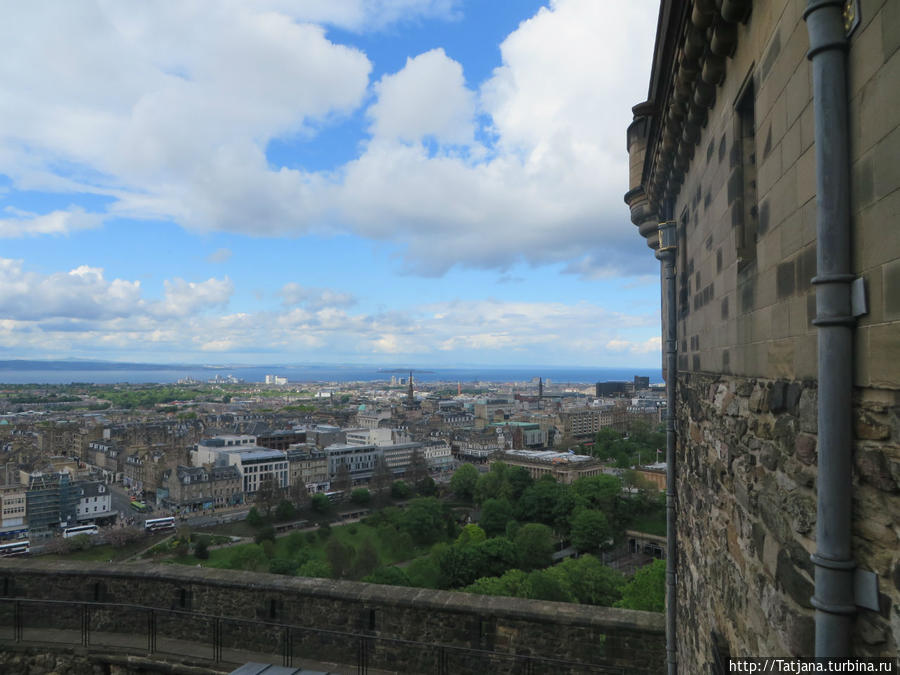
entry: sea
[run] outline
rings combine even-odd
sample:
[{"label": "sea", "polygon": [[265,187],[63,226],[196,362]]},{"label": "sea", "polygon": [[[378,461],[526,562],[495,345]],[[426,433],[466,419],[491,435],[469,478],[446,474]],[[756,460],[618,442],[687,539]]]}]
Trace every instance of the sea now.
[{"label": "sea", "polygon": [[0,361],[0,384],[59,384],[82,383],[107,384],[173,383],[188,378],[201,382],[232,377],[247,383],[263,383],[267,374],[286,377],[289,383],[322,383],[389,382],[392,377],[407,378],[411,369],[415,382],[483,383],[529,382],[539,377],[553,384],[588,384],[604,381],[632,381],[635,375],[649,377],[652,384],[663,382],[660,369],[627,367],[504,366],[500,367],[478,366],[447,368],[377,366],[348,364],[212,366],[66,362],[40,362]]}]

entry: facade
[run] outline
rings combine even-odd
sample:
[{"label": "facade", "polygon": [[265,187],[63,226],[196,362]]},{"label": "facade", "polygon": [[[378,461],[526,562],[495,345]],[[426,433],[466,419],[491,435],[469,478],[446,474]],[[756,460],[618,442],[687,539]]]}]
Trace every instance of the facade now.
[{"label": "facade", "polygon": [[547,451],[510,450],[503,453],[499,453],[491,457],[487,463],[502,462],[510,466],[518,466],[526,468],[533,479],[537,480],[546,475],[550,475],[558,482],[564,484],[570,484],[579,478],[596,476],[603,473],[603,468],[600,462],[591,456]]},{"label": "facade", "polygon": [[179,466],[164,472],[161,485],[167,496],[163,501],[165,507],[191,511],[215,507],[222,507],[242,503],[243,499],[242,478],[236,466],[196,467]]},{"label": "facade", "polygon": [[75,524],[77,509],[80,499],[80,490],[74,483],[69,472],[38,472],[30,473],[21,472],[21,476],[26,489],[26,510],[28,526],[31,531],[43,530]]},{"label": "facade", "polygon": [[[818,655],[895,656],[900,650],[900,555],[898,486],[900,482],[900,225],[900,4],[892,0],[808,4],[789,0],[662,1],[647,102],[638,104],[627,134],[631,187],[626,195],[633,222],[663,262],[664,312],[664,331],[677,355],[665,375],[676,392],[674,485],[677,529],[675,565],[675,651],[680,672],[704,672],[726,655]],[[661,249],[657,232],[660,222],[673,222],[678,241]],[[855,595],[853,578],[878,581],[880,594]],[[842,3],[851,8],[845,24],[840,14]]]},{"label": "facade", "polygon": [[287,454],[290,485],[304,485],[309,494],[328,491],[330,487],[328,471],[328,459],[326,453],[312,445],[298,444],[290,447]]},{"label": "facade", "polygon": [[93,522],[110,518],[114,516],[111,500],[111,493],[107,485],[102,482],[96,481],[92,482],[77,483],[79,498],[76,508],[76,520],[80,522]]},{"label": "facade", "polygon": [[287,450],[291,445],[306,442],[306,432],[302,430],[278,430],[262,434],[256,436],[255,444],[260,447],[279,450]]},{"label": "facade", "polygon": [[279,488],[288,488],[288,461],[284,451],[255,448],[257,449],[243,449],[238,452],[227,453],[228,464],[236,467],[242,477],[242,490],[245,496],[253,494],[258,490],[260,482],[267,477],[272,476]]},{"label": "facade", "polygon": [[348,470],[352,484],[364,483],[370,481],[379,458],[383,456],[384,449],[374,445],[358,445],[334,444],[325,448],[328,464],[328,476],[329,482],[333,483],[337,477],[341,465],[345,465]]},{"label": "facade", "polygon": [[27,502],[25,487],[18,484],[8,484],[0,488],[0,540],[22,537],[28,534],[26,506]]}]

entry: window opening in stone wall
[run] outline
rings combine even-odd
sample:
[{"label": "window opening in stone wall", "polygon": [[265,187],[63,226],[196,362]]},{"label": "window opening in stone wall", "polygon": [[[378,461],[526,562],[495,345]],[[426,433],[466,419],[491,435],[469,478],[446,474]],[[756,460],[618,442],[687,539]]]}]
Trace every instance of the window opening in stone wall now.
[{"label": "window opening in stone wall", "polygon": [[755,137],[755,88],[751,76],[744,86],[735,106],[734,142],[732,154],[732,172],[729,182],[729,202],[732,209],[732,218],[739,271],[755,260],[758,230],[757,175]]}]

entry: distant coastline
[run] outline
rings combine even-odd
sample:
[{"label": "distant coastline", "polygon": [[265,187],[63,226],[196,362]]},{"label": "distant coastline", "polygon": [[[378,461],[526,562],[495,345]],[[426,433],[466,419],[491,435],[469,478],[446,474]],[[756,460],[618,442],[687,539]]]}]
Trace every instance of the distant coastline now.
[{"label": "distant coastline", "polygon": [[0,384],[67,384],[75,382],[101,384],[128,383],[173,383],[186,378],[204,382],[217,376],[232,376],[250,384],[264,382],[266,375],[273,374],[288,378],[289,383],[315,382],[338,383],[388,381],[391,374],[407,374],[411,371],[418,382],[516,382],[527,383],[539,377],[556,384],[589,384],[601,381],[630,381],[636,375],[649,377],[651,382],[662,382],[660,369],[635,367],[597,368],[525,365],[519,366],[473,366],[421,369],[371,366],[355,364],[254,365],[155,364],[93,361],[33,360],[0,360]]}]

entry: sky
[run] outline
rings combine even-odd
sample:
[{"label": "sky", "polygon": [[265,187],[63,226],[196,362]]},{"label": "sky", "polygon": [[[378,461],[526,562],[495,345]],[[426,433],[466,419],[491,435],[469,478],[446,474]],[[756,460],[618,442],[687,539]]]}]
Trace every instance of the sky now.
[{"label": "sky", "polygon": [[625,136],[633,105],[646,99],[658,4],[650,0],[616,3],[587,0],[167,0],[127,4],[112,0],[50,0],[39,3],[5,2],[0,34],[5,56],[0,62],[0,359],[99,359],[115,361],[266,364],[323,363],[466,365],[659,366],[659,265],[629,219],[623,196],[629,185]]}]

